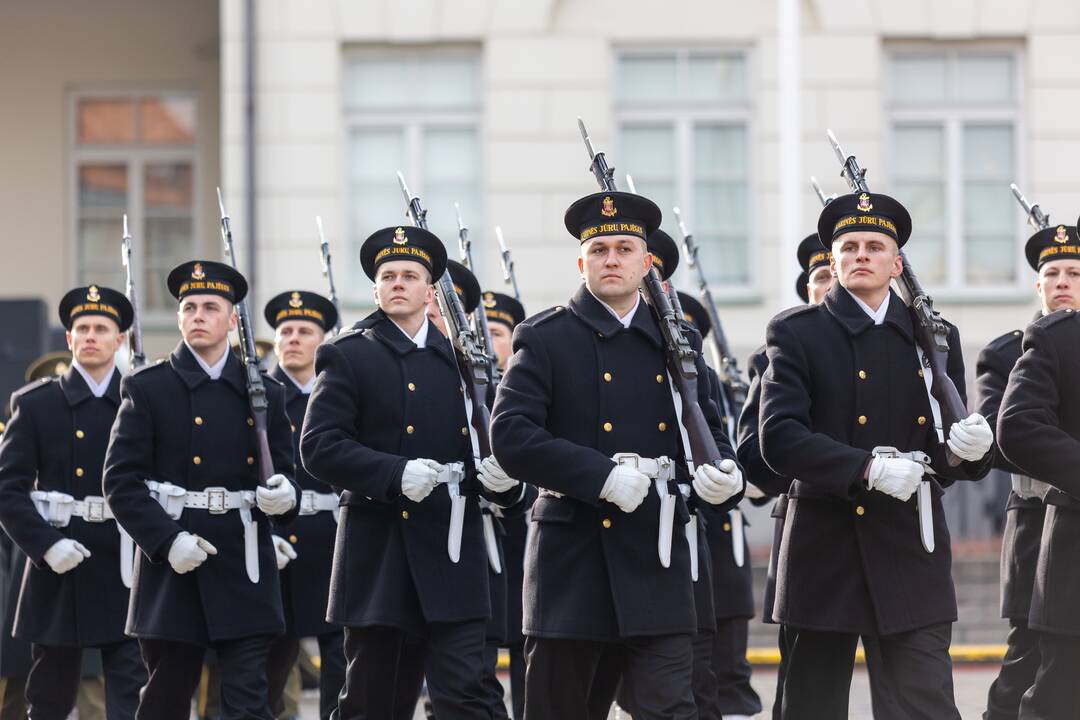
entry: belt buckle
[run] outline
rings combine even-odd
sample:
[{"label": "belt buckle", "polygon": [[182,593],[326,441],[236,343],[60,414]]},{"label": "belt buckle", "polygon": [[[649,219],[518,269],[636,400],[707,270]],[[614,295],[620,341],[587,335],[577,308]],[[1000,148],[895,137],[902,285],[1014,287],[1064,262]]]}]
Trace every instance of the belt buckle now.
[{"label": "belt buckle", "polygon": [[662,456],[656,459],[658,467],[657,479],[659,479],[670,483],[674,478],[674,469],[673,462],[668,456]]},{"label": "belt buckle", "polygon": [[316,499],[314,491],[310,490],[303,490],[301,493],[299,515],[311,515],[316,513]]},{"label": "belt buckle", "polygon": [[206,490],[207,498],[207,509],[210,514],[223,514],[227,512],[226,503],[226,490],[223,488],[209,488]]},{"label": "belt buckle", "polygon": [[89,496],[84,499],[86,506],[86,515],[85,520],[89,522],[96,523],[104,522],[106,520],[105,513],[105,501],[103,497],[93,496]]},{"label": "belt buckle", "polygon": [[617,453],[612,456],[612,460],[618,465],[623,465],[632,467],[636,469],[640,470],[640,466],[641,456],[636,453]]}]

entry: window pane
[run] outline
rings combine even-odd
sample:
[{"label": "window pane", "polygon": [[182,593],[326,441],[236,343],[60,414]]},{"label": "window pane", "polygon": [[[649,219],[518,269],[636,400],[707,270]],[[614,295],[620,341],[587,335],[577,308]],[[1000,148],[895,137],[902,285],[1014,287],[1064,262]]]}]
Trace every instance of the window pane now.
[{"label": "window pane", "polygon": [[79,144],[109,144],[130,143],[134,141],[135,133],[134,126],[134,109],[131,99],[79,99],[77,111],[77,140]]},{"label": "window pane", "polygon": [[913,229],[912,239],[906,244],[904,250],[910,259],[920,278],[925,284],[940,284],[946,281],[945,225],[944,182],[896,182],[896,197],[901,198],[912,217]]},{"label": "window pane", "polygon": [[122,214],[127,210],[127,166],[119,164],[106,165],[82,165],[78,168],[79,198],[77,233],[78,274],[80,284],[94,282],[119,289],[123,287],[122,267],[119,262],[120,239],[122,231]]},{"label": "window pane", "polygon": [[957,98],[962,101],[975,102],[998,102],[1005,103],[1013,100],[1015,90],[1014,85],[1013,58],[1007,54],[997,56],[961,56],[957,62]]},{"label": "window pane", "polygon": [[919,178],[924,179],[941,179],[944,174],[945,152],[945,139],[944,130],[941,125],[898,125],[894,127],[892,159],[895,177],[899,179]]},{"label": "window pane", "polygon": [[707,277],[711,283],[739,285],[749,282],[749,264],[746,227],[747,211],[747,197],[746,184],[739,182],[698,182],[694,188],[694,220],[695,236],[701,248],[701,261]]},{"label": "window pane", "polygon": [[677,79],[676,60],[674,54],[645,56],[637,55],[623,56],[619,58],[617,77],[617,98],[622,105],[641,104],[653,105],[674,100],[677,92]]},{"label": "window pane", "polygon": [[680,93],[687,101],[699,101],[729,102],[744,100],[747,95],[745,63],[741,56],[718,56],[696,55],[689,58],[685,85]]},{"label": "window pane", "polygon": [[412,78],[417,82],[412,97],[414,103],[426,107],[455,108],[477,108],[480,104],[480,83],[479,60],[474,56],[453,56],[443,57],[434,56],[421,59]]},{"label": "window pane", "polygon": [[[640,182],[659,181],[674,182],[675,174],[674,130],[671,124],[640,125],[623,125],[620,131],[620,156],[625,165],[616,167],[616,172],[621,175],[628,173],[632,175],[636,185]],[[623,178],[617,178],[617,183]]]},{"label": "window pane", "polygon": [[991,285],[1010,284],[1016,281],[1016,240],[1012,235],[1004,234],[968,237],[966,241],[967,257],[965,267],[965,280],[974,285]]},{"label": "window pane", "polygon": [[997,125],[975,126],[964,126],[963,135],[963,149],[964,175],[966,179],[989,179],[1009,181],[1013,174],[1013,130],[1011,125]]},{"label": "window pane", "polygon": [[746,130],[743,125],[701,124],[694,127],[694,158],[696,179],[708,177],[745,177],[747,166],[747,145]]},{"label": "window pane", "polygon": [[912,240],[905,245],[904,252],[912,264],[921,282],[925,285],[940,285],[946,282],[946,264],[944,236],[930,233],[920,233],[916,237],[914,234]]},{"label": "window pane", "polygon": [[346,88],[345,96],[347,107],[373,109],[398,107],[410,104],[408,76],[406,62],[401,58],[382,58],[365,56],[351,59],[347,64],[345,76]]},{"label": "window pane", "polygon": [[404,168],[404,131],[399,128],[367,128],[352,130],[349,139],[349,183],[347,203],[349,210],[349,232],[351,248],[348,261],[351,265],[350,277],[355,280],[349,287],[355,297],[365,297],[367,292],[363,285],[365,276],[359,262],[359,248],[372,231],[397,223],[404,224],[404,205],[393,173]]},{"label": "window pane", "polygon": [[139,101],[139,119],[141,138],[144,142],[151,143],[178,144],[190,144],[194,143],[195,125],[195,102],[192,98],[172,97],[170,98],[144,98]]},{"label": "window pane", "polygon": [[946,62],[944,55],[906,56],[900,55],[892,57],[891,66],[891,95],[894,100],[904,104],[917,103],[940,102],[947,98],[947,85]]},{"label": "window pane", "polygon": [[127,202],[127,166],[122,164],[83,164],[78,168],[79,184],[79,197],[80,215],[103,210],[106,215],[114,214],[118,217],[123,212]]},{"label": "window pane", "polygon": [[171,269],[191,256],[193,249],[193,171],[190,162],[146,164],[144,180],[145,215],[144,237],[139,248],[144,257],[144,277],[140,298],[147,308],[162,309],[173,307],[173,300],[166,288],[166,276]]},{"label": "window pane", "polygon": [[472,229],[470,235],[474,241],[482,242],[484,224],[480,216],[479,157],[477,132],[475,128],[441,128],[425,130],[423,160],[424,189],[423,204],[430,211],[429,228],[447,244],[449,257],[458,258],[456,216],[454,210],[454,202],[461,204],[466,221]]},{"label": "window pane", "polygon": [[1014,175],[1013,150],[1013,128],[1008,125],[969,126],[963,128],[965,275],[967,282],[976,285],[1008,283],[1015,281],[1017,240],[1011,231],[1015,222],[1014,207],[1008,185]]}]

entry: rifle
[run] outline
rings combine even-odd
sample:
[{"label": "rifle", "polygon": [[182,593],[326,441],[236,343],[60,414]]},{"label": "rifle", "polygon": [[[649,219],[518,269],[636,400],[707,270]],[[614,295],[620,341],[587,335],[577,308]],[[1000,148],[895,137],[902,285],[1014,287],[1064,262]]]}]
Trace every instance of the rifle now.
[{"label": "rifle", "polygon": [[[908,307],[913,319],[916,341],[928,364],[932,379],[930,393],[940,406],[942,426],[941,430],[943,442],[947,438],[952,425],[968,416],[967,409],[955,385],[946,371],[949,351],[948,330],[943,318],[934,308],[932,299],[921,285],[902,248],[899,252],[902,262],[903,271],[896,280],[900,296]],[[841,176],[845,179],[853,192],[870,192],[865,179],[866,169],[860,167],[854,155],[846,155],[832,131],[828,129],[827,137],[842,166]],[[945,446],[949,465],[956,466],[962,461]]]},{"label": "rifle", "polygon": [[129,232],[128,225],[128,217],[125,212],[123,216],[122,245],[122,263],[126,272],[126,295],[133,309],[133,321],[129,330],[129,362],[132,371],[147,365],[147,359],[143,347],[140,319],[140,313],[135,289],[134,272],[131,259],[132,253],[132,237]]},{"label": "rifle", "polygon": [[1050,224],[1049,214],[1043,212],[1039,204],[1031,204],[1019,189],[1017,185],[1014,183],[1010,185],[1012,193],[1025,212],[1026,218],[1029,224],[1037,230],[1042,230],[1047,228]]},{"label": "rifle", "polygon": [[[668,369],[682,401],[682,422],[686,430],[690,447],[691,461],[695,467],[707,464],[718,466],[723,459],[698,401],[698,375],[696,367],[697,353],[690,344],[682,330],[669,298],[663,288],[659,273],[655,267],[651,267],[642,282],[642,288],[657,318],[665,344]],[[604,153],[595,151],[582,120],[578,117],[578,126],[590,157],[590,169],[602,191],[617,191],[614,180],[614,168],[608,166]]]},{"label": "rifle", "polygon": [[328,280],[329,294],[329,299],[337,312],[337,317],[334,329],[335,334],[341,333],[342,325],[340,308],[332,273],[332,261],[329,246],[324,234],[321,216],[316,216],[316,222],[320,244],[322,274]]},{"label": "rifle", "polygon": [[699,249],[692,234],[688,230],[681,216],[680,209],[676,206],[673,210],[681,233],[689,267],[695,269],[697,273],[699,296],[709,318],[712,328],[709,343],[718,375],[725,388],[729,406],[727,416],[735,421],[746,399],[749,389],[740,372],[736,358],[732,352],[722,325],[709,285],[699,258]]},{"label": "rifle", "polygon": [[810,179],[810,183],[822,206],[826,206],[831,202],[836,199],[837,195],[836,194],[826,195],[815,177],[811,175]]},{"label": "rifle", "polygon": [[[480,456],[477,461],[491,455],[489,433],[490,415],[485,401],[490,369],[488,356],[481,348],[473,329],[469,324],[460,299],[455,290],[449,272],[445,272],[436,282],[436,294],[440,309],[445,319],[450,341],[455,348],[458,368],[466,388],[471,409],[471,421],[473,436],[477,443]],[[407,212],[411,222],[417,227],[427,230],[426,211],[422,206],[419,197],[411,194],[400,170],[396,175],[407,204]]]},{"label": "rifle", "polygon": [[520,302],[521,297],[517,282],[514,263],[511,257],[511,254],[505,242],[502,231],[501,226],[496,226],[495,231],[500,250],[500,261],[504,278],[504,282],[512,286],[514,298]]},{"label": "rifle", "polygon": [[[258,449],[258,461],[261,481],[262,485],[275,472],[268,442],[268,399],[266,389],[261,376],[261,370],[255,344],[254,329],[245,299],[235,304],[238,320],[239,347],[245,371],[246,385],[249,403],[251,408]],[[224,207],[221,191],[218,186],[217,194],[221,219],[220,223],[225,255],[235,269],[238,269],[231,228],[231,220]]]},{"label": "rifle", "polygon": [[[482,305],[473,312],[473,320],[474,330],[483,343],[491,369],[493,384],[497,385],[501,379],[501,372],[498,367],[498,359],[494,352],[492,339],[486,313]],[[459,251],[463,264],[468,270],[473,271],[472,244],[468,236],[468,229],[464,224],[459,204],[455,202],[455,207],[458,226]]]}]

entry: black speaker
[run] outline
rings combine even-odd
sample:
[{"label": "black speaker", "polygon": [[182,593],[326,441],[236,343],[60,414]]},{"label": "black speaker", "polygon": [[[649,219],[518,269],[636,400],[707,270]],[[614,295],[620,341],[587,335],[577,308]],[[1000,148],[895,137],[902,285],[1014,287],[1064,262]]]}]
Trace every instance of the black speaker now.
[{"label": "black speaker", "polygon": [[29,364],[45,352],[48,340],[48,307],[43,299],[0,299],[0,325],[4,330],[0,335],[0,401],[4,405],[0,417],[6,417],[11,393],[25,384],[24,374]]}]

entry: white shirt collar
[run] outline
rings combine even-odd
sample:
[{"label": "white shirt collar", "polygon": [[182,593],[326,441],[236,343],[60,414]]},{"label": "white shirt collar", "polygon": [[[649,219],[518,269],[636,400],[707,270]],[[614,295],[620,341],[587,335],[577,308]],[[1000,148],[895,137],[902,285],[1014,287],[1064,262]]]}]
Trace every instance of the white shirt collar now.
[{"label": "white shirt collar", "polygon": [[296,386],[302,394],[309,395],[313,389],[316,377],[314,373],[307,383],[302,384],[284,368],[282,366],[281,370]]},{"label": "white shirt collar", "polygon": [[191,348],[185,341],[185,343],[199,365],[207,374],[212,380],[216,380],[220,378],[229,355],[230,350],[227,345],[221,358],[212,365],[205,362],[202,357]]},{"label": "white shirt collar", "polygon": [[881,325],[884,321],[888,310],[891,294],[891,292],[886,294],[884,299],[876,311],[872,309],[861,299],[848,291],[851,296],[863,311],[873,320],[875,325]]},{"label": "white shirt collar", "polygon": [[[593,297],[604,307],[622,324],[625,329],[629,328],[640,304],[641,298],[640,292],[635,295],[635,304],[625,316],[619,316],[617,312],[609,305],[597,297],[593,293]],[[592,294],[590,289],[590,294]]]},{"label": "white shirt collar", "polygon": [[100,384],[97,383],[89,373],[78,361],[73,358],[72,365],[84,379],[93,395],[97,398],[103,397],[106,393],[111,382],[112,377],[115,370],[115,364]]},{"label": "white shirt collar", "polygon": [[418,349],[424,349],[426,346],[430,323],[429,319],[425,316],[423,323],[417,332],[415,336],[411,336],[395,321],[391,317],[391,320],[398,329],[410,340],[416,345]]}]

